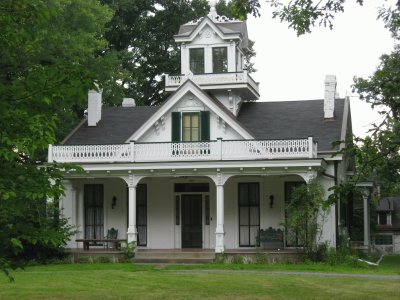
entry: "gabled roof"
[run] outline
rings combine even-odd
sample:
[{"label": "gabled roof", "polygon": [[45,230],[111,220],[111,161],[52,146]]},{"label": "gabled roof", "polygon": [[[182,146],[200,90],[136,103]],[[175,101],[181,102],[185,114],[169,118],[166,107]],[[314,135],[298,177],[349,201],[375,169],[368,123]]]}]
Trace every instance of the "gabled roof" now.
[{"label": "gabled roof", "polygon": [[196,22],[191,22],[181,25],[178,34],[173,36],[177,42],[183,41],[192,40],[199,31],[207,25],[211,26],[223,39],[226,35],[226,38],[232,38],[232,36],[236,36],[244,41],[245,45],[247,45],[247,28],[246,21],[232,20],[224,22],[215,22],[207,16],[203,17]]},{"label": "gabled roof", "polygon": [[333,150],[332,146],[332,142],[341,140],[342,127],[345,104],[345,99],[335,99],[335,115],[333,120],[325,120],[324,115],[323,100],[290,101],[274,102],[247,102],[243,104],[239,113],[238,118],[239,122],[241,123],[252,132],[256,139],[280,139],[303,138],[311,136],[318,142],[318,151],[328,151]]},{"label": "gabled roof", "polygon": [[102,144],[110,144],[123,143],[151,116],[159,109],[159,106],[154,106],[150,107],[146,106],[140,106],[136,107],[115,107],[103,108],[102,113],[102,118],[97,126],[89,127],[86,122],[82,122],[78,128],[68,137],[64,140],[63,144],[68,145],[79,145]]},{"label": "gabled roof", "polygon": [[148,119],[130,138],[132,140],[138,140],[150,129],[153,124],[172,108],[177,102],[181,100],[183,96],[190,92],[199,100],[213,112],[215,113],[231,127],[235,131],[245,139],[253,139],[254,137],[247,129],[240,124],[237,119],[228,109],[222,108],[219,102],[211,97],[204,91],[195,83],[188,78],[164,103],[157,112]]}]

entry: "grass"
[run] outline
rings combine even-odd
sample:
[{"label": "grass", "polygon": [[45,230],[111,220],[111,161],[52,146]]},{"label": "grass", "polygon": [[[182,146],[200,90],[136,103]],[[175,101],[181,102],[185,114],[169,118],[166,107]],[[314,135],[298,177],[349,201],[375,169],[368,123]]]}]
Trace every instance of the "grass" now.
[{"label": "grass", "polygon": [[[123,264],[75,264],[36,266],[14,272],[15,282],[10,284],[5,277],[0,277],[0,299],[105,299],[116,298],[155,299],[187,299],[213,298],[224,299],[284,299],[303,298],[330,299],[334,297],[341,299],[398,299],[398,292],[400,288],[400,279],[392,279],[356,277],[322,277],[318,274],[305,276],[293,274],[278,274],[268,271],[301,271],[340,272],[355,273],[348,267],[329,268],[320,264],[266,265],[228,265],[216,264],[168,266],[160,269],[159,266],[144,266],[125,263]],[[400,256],[393,256],[384,258],[381,266],[376,270],[365,268],[356,268],[357,272],[386,274],[400,274]],[[249,272],[236,272],[237,268]],[[198,269],[210,270],[203,271]]]}]

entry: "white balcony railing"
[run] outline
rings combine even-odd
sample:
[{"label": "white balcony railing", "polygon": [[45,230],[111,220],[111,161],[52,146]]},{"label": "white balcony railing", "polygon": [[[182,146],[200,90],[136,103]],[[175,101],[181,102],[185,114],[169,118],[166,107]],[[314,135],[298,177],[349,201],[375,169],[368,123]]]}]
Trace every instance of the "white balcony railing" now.
[{"label": "white balcony railing", "polygon": [[176,88],[180,86],[185,80],[189,78],[199,85],[212,85],[221,84],[246,83],[250,85],[258,94],[259,88],[258,84],[254,80],[245,70],[241,72],[217,73],[213,73],[190,75],[165,75],[165,84],[166,88]]},{"label": "white balcony railing", "polygon": [[106,162],[152,162],[175,161],[224,160],[239,160],[313,158],[317,158],[317,145],[310,136],[304,139],[280,140],[223,140],[219,139],[215,141],[179,143],[134,143],[107,145],[81,145],[49,146],[48,159],[49,162],[87,163]]}]

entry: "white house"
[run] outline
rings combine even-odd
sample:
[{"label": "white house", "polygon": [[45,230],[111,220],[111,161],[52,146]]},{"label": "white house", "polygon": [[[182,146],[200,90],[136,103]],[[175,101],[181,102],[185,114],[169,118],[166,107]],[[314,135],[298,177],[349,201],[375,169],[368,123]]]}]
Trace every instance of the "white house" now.
[{"label": "white house", "polygon": [[[244,68],[243,51],[248,45],[246,22],[230,19],[216,14],[215,8],[212,4],[210,13],[203,18],[182,25],[174,40],[181,46],[181,75],[165,75],[165,89],[172,93],[162,106],[149,107],[135,106],[134,99],[124,99],[121,107],[102,108],[101,92],[90,91],[88,97],[88,117],[58,145],[49,145],[48,162],[67,162],[80,165],[84,171],[65,173],[66,195],[62,201],[63,213],[79,230],[67,245],[71,248],[82,248],[76,239],[102,239],[110,228],[118,229],[118,237],[137,242],[139,249],[173,249],[192,248],[211,249],[217,253],[230,249],[247,249],[255,246],[257,230],[270,227],[279,228],[285,219],[285,203],[292,187],[310,180],[321,166],[325,170],[320,180],[329,196],[328,188],[345,180],[349,163],[343,155],[331,156],[339,149],[332,146],[332,142],[344,139],[347,134],[352,134],[349,100],[336,98],[336,76],[326,76],[324,98],[320,100],[277,102],[259,102],[259,86]],[[338,220],[338,209],[333,205],[323,223],[322,240],[336,246]],[[296,236],[285,233],[285,248],[296,246]]]}]

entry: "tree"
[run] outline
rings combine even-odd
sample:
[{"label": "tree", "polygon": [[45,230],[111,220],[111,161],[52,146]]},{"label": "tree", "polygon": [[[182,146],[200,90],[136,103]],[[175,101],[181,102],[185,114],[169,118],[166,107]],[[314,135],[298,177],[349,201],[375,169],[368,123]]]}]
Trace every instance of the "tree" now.
[{"label": "tree", "polygon": [[[382,55],[379,67],[370,78],[355,78],[353,90],[360,95],[360,99],[369,103],[374,108],[379,108],[384,120],[379,124],[374,124],[370,132],[370,136],[364,139],[359,137],[351,137],[346,141],[347,146],[344,150],[344,154],[355,158],[357,172],[351,181],[335,188],[335,192],[332,199],[348,193],[361,180],[371,179],[372,174],[383,183],[383,195],[392,195],[400,193],[400,159],[399,155],[400,145],[400,64],[400,49],[397,45],[391,54]],[[287,2],[280,0],[267,1],[273,10],[273,18],[277,18],[282,22],[287,22],[290,28],[294,29],[298,35],[309,33],[314,26],[322,26],[332,28],[335,15],[344,12],[346,0],[324,0],[320,1],[306,0],[295,0]],[[377,17],[385,22],[386,28],[391,32],[394,39],[399,40],[400,36],[400,0],[395,5],[381,1],[382,6],[378,11]],[[231,0],[230,5],[236,7],[235,12],[239,18],[249,13],[259,17],[260,0]],[[364,0],[355,0],[359,5],[363,5]]]},{"label": "tree", "polygon": [[[125,71],[116,79],[124,89],[117,92],[111,89],[105,88],[103,92],[105,103],[109,105],[120,105],[122,94],[135,99],[138,105],[157,105],[163,102],[169,95],[164,90],[165,83],[162,76],[166,73],[173,74],[180,74],[180,47],[175,44],[173,36],[179,31],[180,25],[207,15],[209,9],[208,0],[172,0],[168,1],[110,0],[101,1],[115,11],[111,21],[107,23],[107,31],[105,36],[109,43],[108,50],[117,52],[122,65]],[[251,58],[255,55],[253,47],[254,42],[250,41],[250,48],[245,52],[246,66],[249,72],[255,71]],[[219,0],[217,8],[218,13],[233,17],[232,6],[223,0]]]},{"label": "tree", "polygon": [[[290,1],[278,0],[265,0],[273,10],[273,18],[277,18],[282,22],[287,22],[290,28],[294,29],[299,35],[310,33],[312,28],[316,26],[321,26],[333,28],[333,22],[336,14],[344,12],[346,0],[294,0]],[[260,16],[260,0],[231,0],[229,4],[232,8],[233,15],[238,18],[246,18],[247,14],[252,14],[257,17]],[[392,25],[392,29],[398,25],[400,20],[398,11],[400,4],[397,0],[396,8],[392,8],[390,4],[387,8],[383,7],[387,0],[381,0],[382,6],[378,18],[387,18],[387,22]],[[365,0],[352,0],[362,6]]]},{"label": "tree", "polygon": [[[48,145],[56,141],[58,131],[69,131],[74,122],[68,123],[64,120],[74,120],[75,108],[83,105],[88,89],[95,88],[94,82],[102,83],[103,78],[112,78],[113,72],[120,69],[112,53],[104,53],[107,43],[104,39],[104,25],[112,16],[111,11],[94,0],[21,0],[17,1],[7,0],[0,3],[0,143],[0,269],[6,270],[20,266],[23,260],[48,251],[57,251],[62,248],[70,230],[63,219],[58,219],[58,207],[46,204],[47,199],[54,199],[55,205],[63,193],[60,166],[45,166],[40,163],[46,155]],[[111,67],[103,70],[104,65]]]},{"label": "tree", "polygon": [[[181,24],[203,16],[207,13],[208,5],[206,0],[195,0],[147,1],[137,0],[103,0],[101,1],[115,11],[113,18],[106,24],[107,30],[105,36],[108,42],[108,51],[117,51],[121,64],[125,71],[123,77],[115,78],[124,89],[123,94],[135,99],[138,105],[155,105],[164,101],[167,96],[164,90],[163,73],[167,72],[175,74],[180,72],[179,47],[174,43],[173,35],[177,33]],[[122,97],[105,89],[105,102],[109,105],[119,105]]]}]

